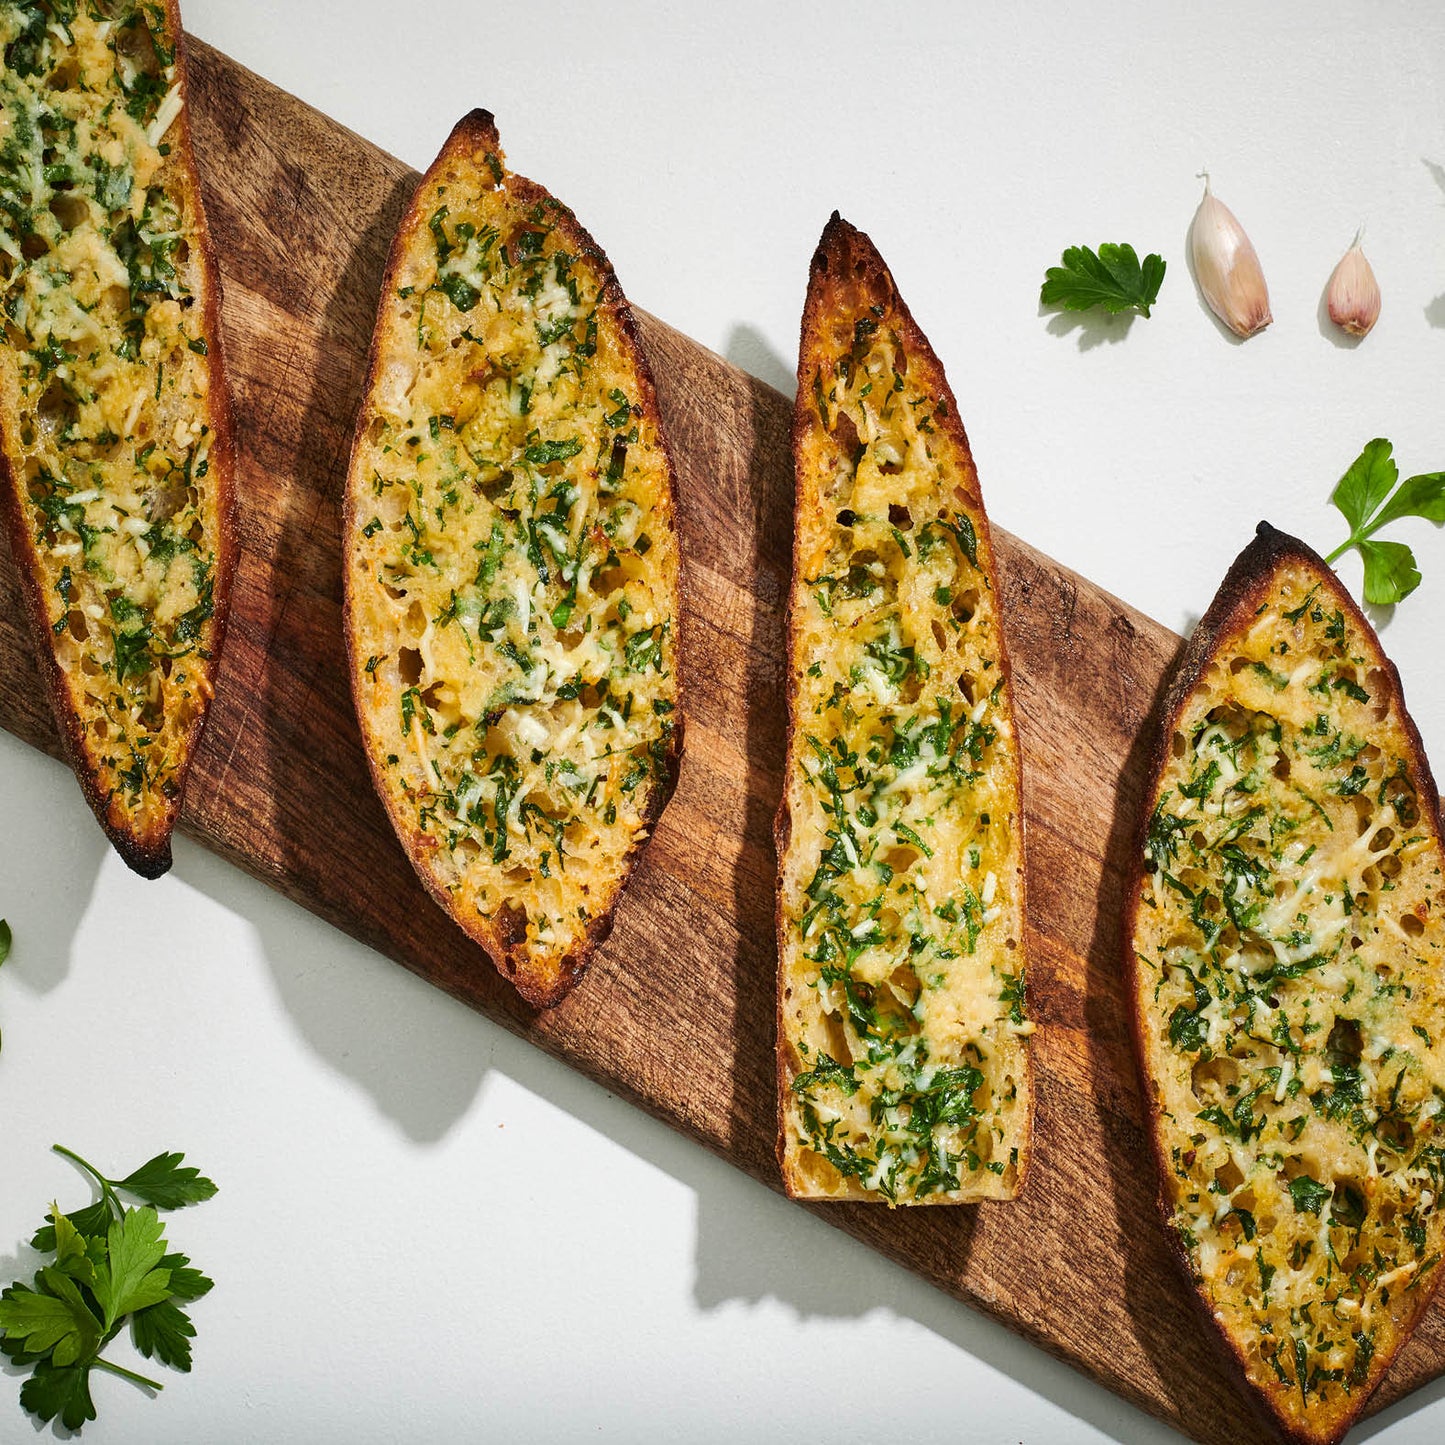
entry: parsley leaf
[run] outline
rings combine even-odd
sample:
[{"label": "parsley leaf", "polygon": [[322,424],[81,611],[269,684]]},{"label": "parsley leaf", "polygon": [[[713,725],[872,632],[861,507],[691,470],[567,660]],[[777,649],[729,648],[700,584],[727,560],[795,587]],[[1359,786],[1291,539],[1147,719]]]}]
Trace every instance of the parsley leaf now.
[{"label": "parsley leaf", "polygon": [[101,1322],[86,1305],[75,1282],[53,1266],[38,1271],[35,1280],[40,1289],[33,1290],[18,1282],[6,1288],[0,1296],[0,1326],[8,1339],[16,1339],[24,1353],[38,1357],[50,1354],[57,1365],[68,1365],[96,1350],[102,1331]]},{"label": "parsley leaf", "polygon": [[89,1388],[89,1366],[57,1367],[45,1360],[35,1364],[33,1375],[20,1388],[20,1402],[23,1408],[43,1422],[59,1417],[68,1429],[79,1430],[85,1422],[96,1420],[96,1412]]},{"label": "parsley leaf", "polygon": [[1402,517],[1417,516],[1438,524],[1445,523],[1445,471],[1417,475],[1406,479],[1375,518],[1371,527],[1372,532]]},{"label": "parsley leaf", "polygon": [[104,1311],[106,1329],[111,1328],[120,1317],[158,1303],[169,1297],[169,1271],[157,1267],[165,1252],[162,1226],[156,1211],[147,1206],[139,1209],[127,1209],[120,1221],[112,1223],[108,1232],[108,1259],[96,1270],[95,1296]]},{"label": "parsley leaf", "polygon": [[[94,1204],[64,1217],[73,1230],[86,1237],[105,1236],[112,1216],[108,1200],[104,1197]],[[30,1242],[31,1248],[45,1252],[57,1252],[60,1226],[56,1224],[46,1224],[38,1230]]]},{"label": "parsley leaf", "polygon": [[815,1066],[812,1070],[797,1074],[792,1081],[792,1088],[796,1093],[805,1094],[823,1085],[836,1086],[849,1096],[856,1094],[859,1086],[852,1066],[845,1066],[839,1063],[827,1052],[819,1052]]},{"label": "parsley leaf", "polygon": [[1392,457],[1392,443],[1380,437],[1369,442],[1339,481],[1330,500],[1343,514],[1354,532],[1360,532],[1370,517],[1386,499],[1398,480],[1398,468]]},{"label": "parsley leaf", "polygon": [[1358,550],[1364,563],[1364,600],[1375,605],[1393,605],[1413,593],[1422,579],[1411,548],[1404,543],[1374,540],[1376,533],[1390,523],[1406,517],[1419,517],[1437,524],[1445,523],[1445,472],[1418,474],[1396,485],[1399,475],[1389,440],[1378,438],[1371,440],[1338,483],[1330,499],[1350,526],[1350,536],[1325,559],[1330,564],[1351,548]]},{"label": "parsley leaf", "polygon": [[1062,252],[1062,266],[1048,268],[1039,299],[1044,305],[1059,305],[1068,310],[1081,311],[1101,307],[1111,314],[1134,308],[1148,318],[1165,276],[1166,264],[1159,254],[1150,253],[1141,264],[1133,246],[1126,244],[1103,243],[1096,252],[1087,247],[1072,247]]},{"label": "parsley leaf", "polygon": [[96,156],[95,160],[96,172],[94,187],[96,200],[104,211],[117,212],[129,206],[133,188],[133,175],[122,165],[113,168]]},{"label": "parsley leaf", "polygon": [[480,291],[459,274],[449,273],[439,278],[435,288],[442,291],[459,311],[468,312],[475,308],[480,298]]},{"label": "parsley leaf", "polygon": [[181,1167],[184,1156],[179,1153],[161,1153],[121,1180],[112,1182],[114,1188],[137,1197],[158,1210],[171,1210],[210,1199],[217,1191],[216,1185],[192,1167]]},{"label": "parsley leaf", "polygon": [[953,522],[941,517],[937,523],[953,533],[962,551],[974,567],[978,568],[977,535],[971,520],[964,513],[959,513]]},{"label": "parsley leaf", "polygon": [[922,1114],[923,1118],[917,1121],[930,1127],[934,1124],[965,1125],[979,1113],[972,1096],[983,1086],[984,1077],[980,1071],[968,1065],[938,1069],[927,1088],[914,1095],[911,1100],[914,1117]]},{"label": "parsley leaf", "polygon": [[579,454],[582,450],[582,442],[575,437],[563,440],[540,441],[526,447],[524,455],[528,464],[535,466],[542,466],[569,459]]},{"label": "parsley leaf", "polygon": [[1308,1175],[1302,1175],[1289,1181],[1289,1190],[1296,1213],[1307,1213],[1319,1215],[1324,1204],[1330,1195],[1330,1191]]},{"label": "parsley leaf", "polygon": [[170,1270],[171,1299],[192,1302],[201,1298],[214,1287],[213,1281],[192,1266],[188,1257],[181,1254],[167,1254],[160,1261],[161,1267]]},{"label": "parsley leaf", "polygon": [[94,1278],[93,1262],[90,1258],[86,1238],[68,1217],[60,1213],[57,1205],[53,1204],[51,1214],[55,1237],[52,1249],[57,1257],[57,1264],[68,1272],[88,1283]]},{"label": "parsley leaf", "polygon": [[1168,1035],[1171,1045],[1181,1051],[1196,1052],[1202,1049],[1208,1041],[1209,1023],[1203,1012],[1210,1002],[1208,990],[1196,982],[1194,986],[1195,1007],[1191,1010],[1187,1003],[1178,1004],[1169,1018]]},{"label": "parsley leaf", "polygon": [[192,1364],[190,1340],[195,1337],[195,1328],[185,1310],[167,1300],[136,1312],[132,1322],[133,1338],[139,1352],[146,1358],[156,1358],[162,1363],[188,1373]]},{"label": "parsley leaf", "polygon": [[1367,540],[1359,543],[1357,547],[1365,563],[1365,597],[1368,602],[1378,605],[1393,605],[1412,593],[1422,580],[1412,549],[1406,544],[1388,541]]}]

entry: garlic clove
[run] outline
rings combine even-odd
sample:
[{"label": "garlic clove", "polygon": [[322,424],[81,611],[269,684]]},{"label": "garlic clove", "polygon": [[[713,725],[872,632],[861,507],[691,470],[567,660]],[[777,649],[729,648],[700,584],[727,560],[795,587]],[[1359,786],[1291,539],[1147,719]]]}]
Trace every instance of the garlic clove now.
[{"label": "garlic clove", "polygon": [[1255,249],[1232,212],[1214,196],[1206,174],[1206,189],[1190,228],[1190,253],[1195,275],[1206,302],[1221,321],[1242,338],[1249,338],[1272,322],[1267,286]]},{"label": "garlic clove", "polygon": [[1381,306],[1381,294],[1374,272],[1361,248],[1359,233],[1334,270],[1327,289],[1328,312],[1332,321],[1354,336],[1363,337],[1370,331],[1378,318]]}]

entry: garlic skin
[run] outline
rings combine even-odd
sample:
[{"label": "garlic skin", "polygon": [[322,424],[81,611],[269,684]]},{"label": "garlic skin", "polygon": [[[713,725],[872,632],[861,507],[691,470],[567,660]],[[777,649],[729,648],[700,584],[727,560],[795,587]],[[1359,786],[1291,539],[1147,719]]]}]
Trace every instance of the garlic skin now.
[{"label": "garlic skin", "polygon": [[1374,272],[1361,248],[1360,237],[1357,233],[1355,240],[1335,268],[1327,289],[1327,304],[1331,320],[1353,336],[1362,337],[1368,334],[1378,318],[1381,306],[1381,294]]},{"label": "garlic skin", "polygon": [[1272,322],[1267,286],[1255,249],[1232,212],[1214,196],[1206,173],[1205,192],[1191,224],[1189,242],[1195,276],[1205,299],[1216,316],[1242,339],[1253,336]]}]

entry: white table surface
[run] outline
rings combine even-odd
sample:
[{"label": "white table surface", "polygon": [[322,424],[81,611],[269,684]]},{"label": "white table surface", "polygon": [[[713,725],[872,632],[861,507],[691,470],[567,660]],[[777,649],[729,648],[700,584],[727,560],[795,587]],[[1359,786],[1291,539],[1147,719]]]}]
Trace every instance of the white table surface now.
[{"label": "white table surface", "polygon": [[[833,207],[872,234],[951,374],[994,520],[1175,628],[1190,626],[1261,515],[1327,549],[1342,533],[1328,491],[1367,438],[1391,436],[1407,473],[1445,467],[1445,8],[1419,3],[914,4],[880,34],[884,5],[470,4],[463,0],[185,0],[192,31],[413,164],[426,164],[459,114],[478,103],[494,110],[512,163],[568,201],[609,252],[631,300],[786,390],[810,252]],[[172,1217],[171,1235],[219,1284],[196,1308],[196,1368],[152,1402],[119,1380],[96,1377],[97,1442],[736,1441],[821,1438],[1055,1442],[1176,1440],[1171,1432],[181,839],[169,878],[142,883],[110,855],[67,771],[0,734],[0,903],[17,941],[0,981],[0,1277],[33,1263],[22,1243],[52,1197],[74,1208],[87,1188],[47,1146],[60,1140],[121,1174],[159,1149],[180,1148],[223,1186],[212,1203]],[[1203,312],[1183,256],[1203,166],[1253,236],[1270,280],[1275,325],[1241,347]],[[1170,270],[1152,320],[1081,321],[1040,314],[1038,284],[1065,245],[1106,239],[1163,252]],[[1445,539],[1424,522],[1408,524],[1426,580],[1383,631],[1436,764],[1445,763],[1445,679],[1438,664]],[[1376,332],[1352,348],[1319,319],[1325,280],[1361,222],[1385,298]],[[1390,1445],[1445,1437],[1445,1391],[1434,1386],[1357,1432]],[[33,1439],[8,1380],[0,1380],[0,1440]]]}]

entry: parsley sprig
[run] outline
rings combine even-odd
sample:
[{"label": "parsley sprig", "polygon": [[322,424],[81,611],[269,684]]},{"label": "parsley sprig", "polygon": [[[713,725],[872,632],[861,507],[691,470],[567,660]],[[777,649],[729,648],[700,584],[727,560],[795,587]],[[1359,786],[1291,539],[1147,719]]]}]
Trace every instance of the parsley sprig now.
[{"label": "parsley sprig", "polygon": [[1160,290],[1167,266],[1161,255],[1150,253],[1141,264],[1133,246],[1126,244],[1102,243],[1096,252],[1085,246],[1069,248],[1062,253],[1061,266],[1048,268],[1039,299],[1045,305],[1060,305],[1068,310],[1080,311],[1101,307],[1111,314],[1133,308],[1147,318]]},{"label": "parsley sprig", "polygon": [[[181,1153],[159,1154],[122,1179],[111,1180],[74,1152],[55,1144],[55,1151],[79,1165],[95,1180],[102,1194],[92,1205],[66,1215],[53,1203],[46,1222],[33,1236],[30,1247],[55,1257],[36,1272],[31,1286],[17,1281],[0,1293],[0,1351],[32,1372],[19,1391],[22,1408],[44,1422],[59,1417],[67,1428],[77,1430],[97,1416],[88,1381],[96,1368],[158,1392],[163,1385],[102,1357],[101,1352],[129,1322],[135,1346],[142,1355],[184,1372],[191,1369],[191,1343],[195,1330],[184,1307],[212,1289],[212,1281],[195,1269],[185,1255],[170,1252],[158,1213],[206,1200],[216,1194],[216,1184],[184,1164]],[[143,1201],[140,1208],[126,1207],[121,1193]]]},{"label": "parsley sprig", "polygon": [[1377,540],[1375,534],[1390,523],[1406,517],[1420,517],[1438,524],[1445,523],[1445,472],[1419,474],[1398,483],[1399,469],[1392,456],[1392,443],[1380,437],[1369,442],[1335,487],[1331,500],[1351,527],[1350,536],[1325,558],[1331,564],[1351,548],[1357,549],[1364,563],[1364,600],[1375,605],[1394,605],[1418,588],[1421,578],[1412,549],[1404,543]]}]

